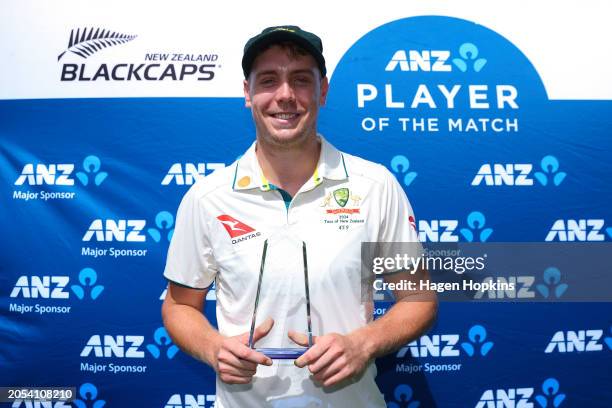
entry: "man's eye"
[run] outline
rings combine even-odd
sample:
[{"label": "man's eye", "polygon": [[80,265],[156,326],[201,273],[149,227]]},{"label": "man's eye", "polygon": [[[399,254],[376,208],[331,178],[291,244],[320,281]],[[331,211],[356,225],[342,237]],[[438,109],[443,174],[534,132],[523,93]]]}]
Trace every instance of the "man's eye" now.
[{"label": "man's eye", "polygon": [[295,78],[295,82],[298,84],[310,84],[311,81],[309,77],[303,76],[305,77],[297,77]]},{"label": "man's eye", "polygon": [[271,85],[275,83],[275,80],[272,78],[265,78],[261,80],[260,79],[260,84],[266,86],[267,86]]}]

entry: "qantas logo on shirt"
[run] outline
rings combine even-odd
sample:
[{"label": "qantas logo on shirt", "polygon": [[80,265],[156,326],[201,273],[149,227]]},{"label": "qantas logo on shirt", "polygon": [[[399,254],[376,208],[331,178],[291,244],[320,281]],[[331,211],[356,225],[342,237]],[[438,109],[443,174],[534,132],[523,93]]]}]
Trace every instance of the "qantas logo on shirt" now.
[{"label": "qantas logo on shirt", "polygon": [[412,227],[415,231],[417,231],[416,222],[414,216],[410,215],[409,218],[409,222]]},{"label": "qantas logo on shirt", "polygon": [[232,239],[251,232],[255,231],[253,228],[230,216],[225,214],[224,214],[217,217],[217,218],[222,224]]},{"label": "qantas logo on shirt", "polygon": [[217,218],[221,223],[228,233],[232,241],[233,244],[252,238],[256,237],[261,235],[261,233],[255,231],[255,229],[249,226],[227,214],[223,214],[218,216]]}]

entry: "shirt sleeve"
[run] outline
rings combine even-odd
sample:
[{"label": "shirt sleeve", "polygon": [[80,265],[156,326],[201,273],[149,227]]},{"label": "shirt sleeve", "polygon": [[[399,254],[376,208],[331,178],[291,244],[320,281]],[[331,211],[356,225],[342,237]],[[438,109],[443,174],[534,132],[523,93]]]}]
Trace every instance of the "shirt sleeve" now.
[{"label": "shirt sleeve", "polygon": [[204,289],[210,286],[214,280],[218,269],[213,253],[209,231],[208,218],[202,204],[202,200],[198,192],[196,184],[185,195],[181,202],[177,213],[175,229],[169,247],[164,274],[165,278],[177,284],[197,289]]},{"label": "shirt sleeve", "polygon": [[[411,205],[404,191],[395,177],[384,167],[384,180],[382,188],[381,207],[381,222],[378,239],[383,255],[392,256],[400,247],[402,252],[415,258],[421,256],[423,251],[422,246],[419,240],[414,213]],[[386,245],[383,243],[392,243],[404,243],[400,245]]]}]

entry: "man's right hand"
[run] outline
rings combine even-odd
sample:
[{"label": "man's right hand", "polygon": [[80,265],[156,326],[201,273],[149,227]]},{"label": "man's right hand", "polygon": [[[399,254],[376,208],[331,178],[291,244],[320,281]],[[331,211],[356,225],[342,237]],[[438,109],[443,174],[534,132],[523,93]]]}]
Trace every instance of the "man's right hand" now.
[{"label": "man's right hand", "polygon": [[[269,357],[248,347],[249,332],[236,336],[222,338],[216,353],[216,360],[213,365],[221,380],[226,383],[233,384],[243,384],[250,383],[256,372],[257,366],[259,364],[270,366],[273,362]],[[267,335],[273,326],[274,322],[271,318],[269,318],[255,329],[253,337],[253,344]]]}]

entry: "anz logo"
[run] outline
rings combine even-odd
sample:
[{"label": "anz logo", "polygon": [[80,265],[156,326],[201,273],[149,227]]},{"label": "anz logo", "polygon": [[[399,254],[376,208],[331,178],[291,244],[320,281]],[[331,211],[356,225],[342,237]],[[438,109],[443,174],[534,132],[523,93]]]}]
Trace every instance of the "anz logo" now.
[{"label": "anz logo", "polygon": [[419,240],[422,242],[458,242],[461,240],[467,242],[486,242],[493,232],[493,228],[485,228],[486,220],[484,214],[478,211],[473,211],[467,217],[467,228],[459,228],[459,221],[450,219],[444,220],[419,220],[418,224]]},{"label": "anz logo", "polygon": [[154,221],[155,226],[144,230],[147,224],[147,220],[127,219],[95,219],[90,225],[88,229],[83,236],[82,241],[115,242],[145,242],[147,239],[147,234],[157,243],[164,241],[169,243],[174,232],[174,216],[167,211],[161,211],[156,214]]},{"label": "anz logo", "polygon": [[486,390],[482,395],[479,401],[476,405],[476,408],[493,408],[504,407],[527,408],[533,408],[534,406],[533,402],[531,402],[531,398],[534,392],[534,388],[511,388],[507,389]]},{"label": "anz logo", "polygon": [[172,184],[181,185],[193,185],[197,180],[202,178],[206,175],[211,173],[218,169],[226,167],[224,163],[173,163],[161,182],[164,186]]},{"label": "anz logo", "polygon": [[[76,166],[72,163],[55,164],[27,163],[23,168],[14,185],[22,185],[26,184],[31,186],[39,185],[75,186],[75,180],[72,176]],[[107,178],[108,173],[101,171],[101,161],[96,155],[89,155],[83,160],[82,167],[82,171],[78,171],[75,175],[83,186],[87,186],[90,182],[98,186]]]},{"label": "anz logo", "polygon": [[[535,276],[524,275],[522,276],[510,276],[506,278],[502,277],[487,277],[482,280],[483,283],[495,284],[493,283],[501,284],[503,283],[508,285],[513,288],[509,290],[495,289],[484,291],[477,291],[474,296],[474,299],[480,299],[484,298],[489,299],[503,299],[507,298],[512,299],[531,299],[536,297],[536,292],[532,289],[535,282]],[[542,287],[547,288],[545,285],[537,285]]]},{"label": "anz logo", "polygon": [[400,408],[404,407],[409,408],[416,408],[420,406],[420,401],[413,399],[414,392],[411,386],[406,384],[399,384],[395,389],[393,393],[394,401],[387,401],[387,408]]},{"label": "anz logo", "polygon": [[476,186],[481,185],[484,180],[484,185],[489,186],[532,186],[534,180],[529,177],[533,167],[532,164],[483,164],[474,178],[471,183],[472,186]]},{"label": "anz logo", "polygon": [[[71,293],[66,290],[70,281],[69,276],[29,276],[23,275],[18,278],[11,292],[10,297],[13,298],[19,297],[23,298],[62,299],[69,299]],[[97,299],[104,290],[104,286],[97,284],[98,275],[94,269],[88,267],[83,269],[79,272],[78,279],[78,284],[71,285],[70,288],[80,301],[89,297],[93,300]]]},{"label": "anz logo", "polygon": [[171,360],[179,351],[178,347],[174,345],[169,335],[164,327],[160,327],[153,333],[153,338],[154,342],[143,347],[145,340],[145,336],[133,335],[92,335],[88,340],[81,352],[79,357],[87,357],[91,356],[99,358],[124,358],[143,359],[146,355],[144,349],[148,351],[154,359],[159,359],[162,355]]},{"label": "anz logo", "polygon": [[14,184],[19,185],[27,184],[28,185],[51,185],[72,186],[76,183],[71,176],[74,170],[75,166],[74,164],[37,164],[35,165],[30,163],[24,166],[21,173]]},{"label": "anz logo", "polygon": [[479,51],[477,46],[471,43],[464,43],[459,46],[458,52],[460,57],[451,59],[451,51],[447,50],[397,50],[393,55],[385,67],[385,71],[390,72],[398,70],[405,72],[451,72],[454,66],[462,72],[468,72],[470,69],[475,72],[480,72],[486,64],[487,60],[483,58],[479,58]]},{"label": "anz logo", "polygon": [[404,358],[409,355],[416,358],[433,357],[456,357],[460,356],[462,352],[471,357],[479,355],[484,357],[490,352],[494,345],[492,341],[487,340],[487,330],[481,325],[474,325],[469,329],[467,341],[461,342],[461,336],[457,334],[425,335],[401,348],[396,354],[396,358]]},{"label": "anz logo", "polygon": [[555,156],[547,155],[541,160],[540,167],[541,169],[533,173],[533,179],[531,177],[534,165],[529,163],[519,164],[516,163],[504,164],[497,163],[481,165],[476,175],[471,182],[471,186],[478,186],[483,184],[486,186],[534,186],[534,179],[543,186],[559,186],[568,175],[564,172],[559,170],[559,161]]},{"label": "anz logo", "polygon": [[393,55],[385,68],[385,71],[394,71],[399,68],[400,71],[424,71],[428,72],[432,71],[437,72],[451,72],[452,66],[446,63],[450,57],[450,51],[444,50],[426,50],[422,51],[410,50],[407,52],[404,50],[397,50]]},{"label": "anz logo", "polygon": [[605,219],[557,219],[546,236],[545,241],[575,242],[576,241],[582,242],[587,241],[606,241],[606,235],[612,238],[612,227],[605,228],[605,235],[603,232],[605,224]]},{"label": "anz logo", "polygon": [[423,357],[456,357],[460,355],[460,350],[458,345],[460,337],[458,334],[446,334],[442,335],[425,335],[403,347],[397,352],[396,357],[399,358],[403,358],[409,355],[420,358]]},{"label": "anz logo", "polygon": [[61,299],[69,299],[69,292],[65,290],[70,280],[69,276],[21,276],[18,279],[10,295],[11,298],[19,297],[28,298]]},{"label": "anz logo", "polygon": [[608,351],[612,350],[612,326],[610,332],[611,336],[604,338],[604,330],[598,329],[592,329],[572,331],[557,331],[552,337],[544,352],[545,354],[554,353],[595,352]]},{"label": "anz logo", "polygon": [[556,266],[551,266],[544,269],[540,283],[536,283],[536,277],[530,275],[499,277],[487,277],[482,280],[483,283],[496,284],[505,283],[511,285],[514,289],[493,289],[485,291],[479,291],[474,295],[474,299],[480,299],[484,298],[493,299],[533,299],[539,296],[542,299],[558,299],[564,296],[568,292],[569,284],[563,282],[561,271]]},{"label": "anz logo", "polygon": [[182,394],[173,394],[169,399],[164,407],[165,408],[214,408],[215,404],[216,396],[213,394],[200,394],[196,395],[188,394],[180,395]]},{"label": "anz logo", "polygon": [[560,392],[560,386],[558,380],[554,378],[548,378],[543,383],[541,387],[541,392],[534,396],[538,391],[533,387],[521,387],[502,389],[489,389],[484,392],[475,406],[475,408],[498,408],[503,407],[526,408],[533,408],[537,407],[546,408],[550,407],[555,408],[560,407],[567,396]]},{"label": "anz logo", "polygon": [[114,241],[123,242],[146,242],[146,235],[143,234],[146,224],[146,220],[126,219],[120,219],[116,220],[110,219],[94,219],[81,240],[86,242],[92,240],[100,242],[110,242]]},{"label": "anz logo", "polygon": [[459,224],[459,220],[437,220],[419,220],[418,223],[419,240],[423,242],[459,242],[459,237],[455,232]]},{"label": "anz logo", "polygon": [[79,398],[74,400],[74,404],[76,408],[86,408],[89,406],[96,408],[102,408],[106,404],[105,400],[98,399],[98,389],[94,384],[90,383],[83,383],[79,388]]},{"label": "anz logo", "polygon": [[127,335],[92,335],[83,349],[80,354],[81,357],[89,357],[93,352],[93,356],[108,358],[114,357],[119,358],[145,358],[145,353],[141,348],[145,340],[145,336]]}]

